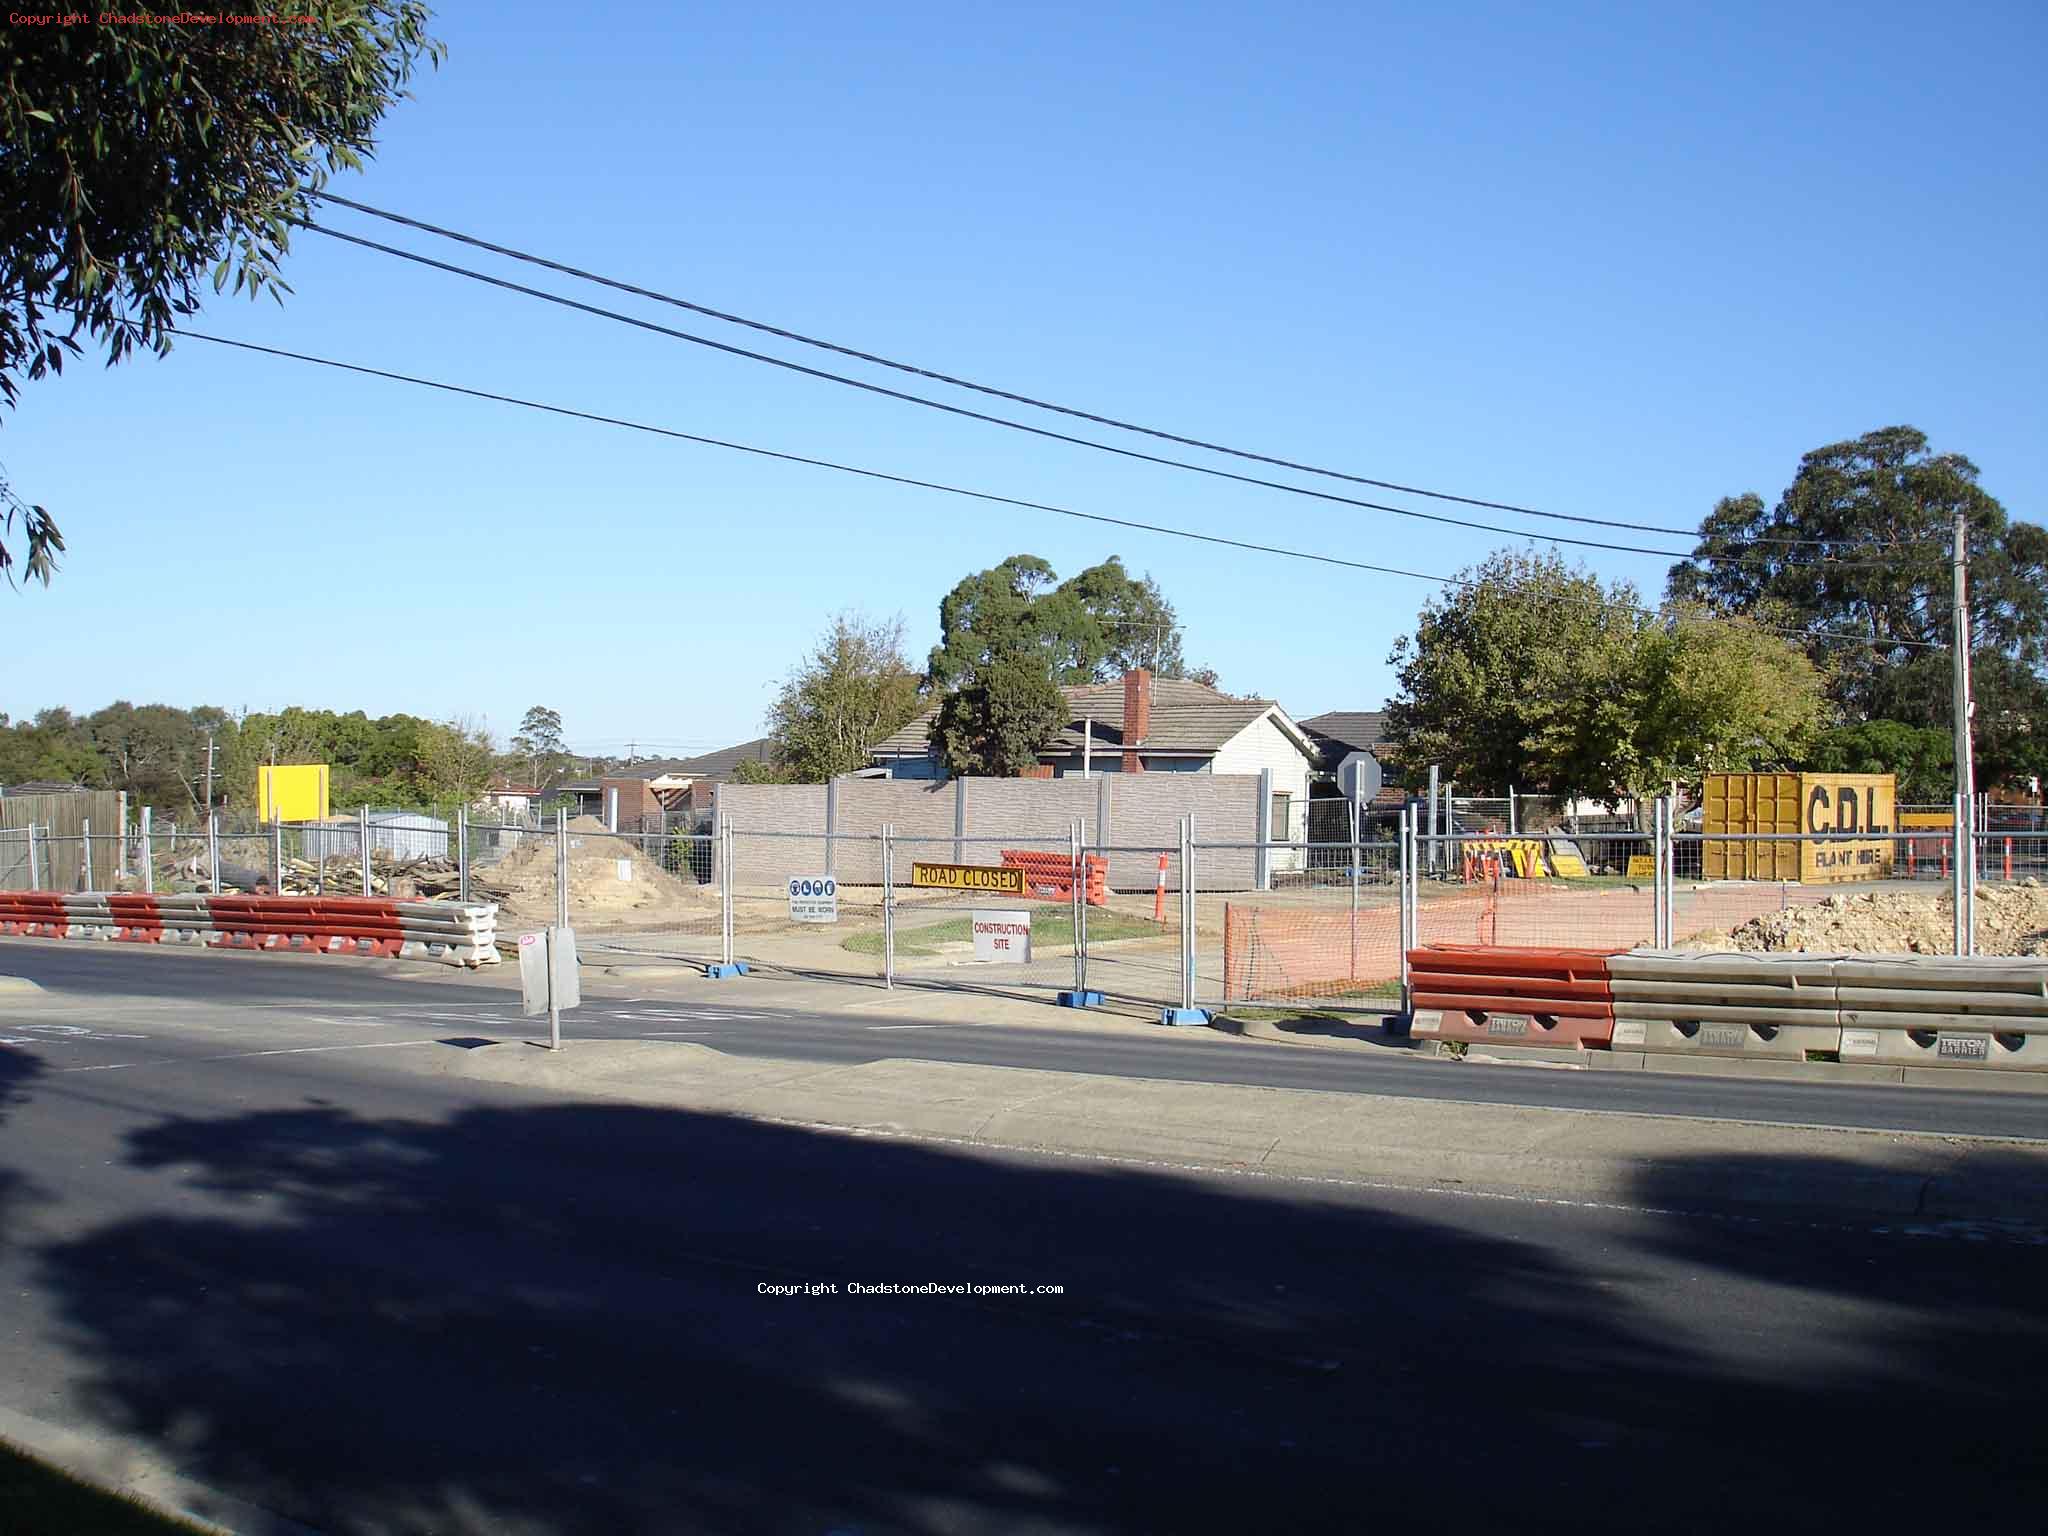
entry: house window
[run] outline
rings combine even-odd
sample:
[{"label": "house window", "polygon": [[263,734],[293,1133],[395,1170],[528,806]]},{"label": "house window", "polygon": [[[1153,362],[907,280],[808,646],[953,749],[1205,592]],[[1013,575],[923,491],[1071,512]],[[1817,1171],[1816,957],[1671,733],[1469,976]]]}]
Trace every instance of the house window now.
[{"label": "house window", "polygon": [[1278,842],[1291,841],[1291,792],[1273,792],[1271,798],[1269,840]]}]

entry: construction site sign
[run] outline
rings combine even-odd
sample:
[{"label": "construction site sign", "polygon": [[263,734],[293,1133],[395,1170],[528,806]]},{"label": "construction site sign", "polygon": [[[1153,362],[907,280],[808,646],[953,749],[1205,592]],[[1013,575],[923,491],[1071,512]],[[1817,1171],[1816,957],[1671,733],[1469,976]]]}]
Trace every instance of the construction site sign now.
[{"label": "construction site sign", "polygon": [[912,888],[984,893],[998,893],[1022,896],[1026,893],[1025,871],[1021,867],[1001,866],[982,866],[913,862],[911,884]]},{"label": "construction site sign", "polygon": [[324,820],[329,816],[329,768],[326,764],[265,766],[258,769],[258,810],[261,821],[298,822]]},{"label": "construction site sign", "polygon": [[1028,911],[990,911],[978,910],[973,913],[972,923],[975,957],[977,961],[988,963],[1027,963],[1031,960],[1032,914]]}]

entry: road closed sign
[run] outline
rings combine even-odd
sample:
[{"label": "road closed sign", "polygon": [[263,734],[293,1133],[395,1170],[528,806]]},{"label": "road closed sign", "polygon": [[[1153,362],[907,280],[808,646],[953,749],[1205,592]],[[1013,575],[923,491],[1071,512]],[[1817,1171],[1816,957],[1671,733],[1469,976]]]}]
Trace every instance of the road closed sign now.
[{"label": "road closed sign", "polygon": [[977,911],[972,914],[975,959],[980,962],[1025,963],[1031,959],[1031,913],[1027,911]]},{"label": "road closed sign", "polygon": [[788,882],[789,919],[794,922],[831,924],[837,922],[837,885],[835,877],[822,875],[811,877],[791,877]]}]

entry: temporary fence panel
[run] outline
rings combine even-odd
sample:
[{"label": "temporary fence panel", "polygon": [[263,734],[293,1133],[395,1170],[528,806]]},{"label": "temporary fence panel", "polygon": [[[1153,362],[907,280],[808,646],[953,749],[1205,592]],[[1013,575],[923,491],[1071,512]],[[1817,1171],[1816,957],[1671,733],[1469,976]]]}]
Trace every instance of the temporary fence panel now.
[{"label": "temporary fence panel", "polygon": [[[1083,906],[1087,990],[1102,992],[1107,998],[1156,1006],[1179,1006],[1183,992],[1185,967],[1182,945],[1183,860],[1177,844],[1091,844],[1086,852],[1103,860],[1110,871],[1126,870],[1122,883],[1110,879],[1106,907]],[[1214,932],[1207,940],[1220,945],[1220,906],[1210,914]],[[1135,877],[1138,870],[1148,871],[1142,882]],[[1246,861],[1238,857],[1232,863],[1241,869]],[[1220,949],[1215,969],[1220,980]]]},{"label": "temporary fence panel", "polygon": [[1657,935],[1657,864],[1653,839],[1631,834],[1581,834],[1575,837],[1432,837],[1416,836],[1417,871],[1437,870],[1418,881],[1411,948],[1435,945],[1567,946],[1624,947],[1655,942]]},{"label": "temporary fence panel", "polygon": [[896,837],[892,828],[889,846],[893,982],[1047,994],[1075,986],[1077,931],[1076,880],[1081,885],[1079,908],[1100,933],[1114,932],[1120,916],[1107,903],[1100,857],[1084,853],[1076,869],[1074,833],[1064,837],[968,839]]},{"label": "temporary fence panel", "polygon": [[41,888],[39,843],[37,831],[27,826],[0,829],[0,890],[26,891]]},{"label": "temporary fence panel", "polygon": [[[584,950],[709,963],[721,958],[722,910],[718,884],[697,878],[700,846],[707,860],[712,838],[658,830],[614,833],[586,828],[568,828],[561,834],[566,852],[568,920]],[[536,873],[554,874],[554,831],[544,834],[547,849],[535,848],[528,859]],[[488,899],[493,889],[491,870],[472,870],[472,890]]]},{"label": "temporary fence panel", "polygon": [[729,845],[731,919],[736,959],[808,974],[884,979],[887,971],[887,889],[883,881],[885,844],[882,833],[824,836],[802,831],[750,830],[727,819],[722,826]]},{"label": "temporary fence panel", "polygon": [[[1221,904],[1221,975],[1216,1000],[1226,1004],[1315,1002],[1320,1007],[1385,1013],[1399,1005],[1401,969],[1400,845],[1396,842],[1305,844],[1302,877],[1285,881],[1276,878],[1271,892],[1215,892],[1208,905]],[[1197,873],[1210,863],[1210,846],[1197,843]]]}]

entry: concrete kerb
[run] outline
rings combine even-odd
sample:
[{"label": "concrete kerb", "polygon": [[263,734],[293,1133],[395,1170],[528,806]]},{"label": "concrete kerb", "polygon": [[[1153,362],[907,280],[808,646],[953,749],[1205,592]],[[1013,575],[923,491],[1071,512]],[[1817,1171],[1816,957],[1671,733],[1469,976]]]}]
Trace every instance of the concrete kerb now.
[{"label": "concrete kerb", "polygon": [[435,1072],[662,1108],[733,1115],[821,1131],[958,1145],[974,1153],[1088,1157],[1195,1173],[1250,1174],[1384,1188],[1641,1207],[1645,1168],[1662,1167],[1656,1201],[1914,1219],[2048,1223],[2048,1148],[2020,1141],[1818,1128],[1141,1079],[901,1059],[842,1065],[731,1057],[696,1042],[586,1042],[560,1056],[515,1043],[437,1058]]},{"label": "concrete kerb", "polygon": [[39,995],[44,990],[38,983],[29,978],[4,975],[0,975],[0,997]]}]

